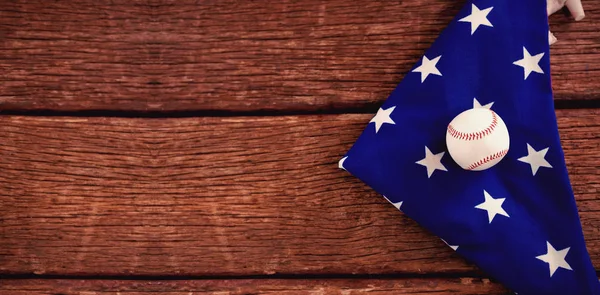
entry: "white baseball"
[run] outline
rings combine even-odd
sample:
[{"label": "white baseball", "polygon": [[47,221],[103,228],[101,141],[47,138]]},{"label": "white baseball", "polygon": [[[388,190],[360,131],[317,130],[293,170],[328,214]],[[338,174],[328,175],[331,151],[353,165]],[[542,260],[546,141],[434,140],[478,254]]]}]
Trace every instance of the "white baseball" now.
[{"label": "white baseball", "polygon": [[505,124],[498,114],[491,110],[486,108],[474,108],[463,112],[454,118],[448,126],[446,136],[446,142],[449,154],[459,166],[466,170],[479,171],[491,168],[502,160],[508,152],[510,143],[509,133]]}]

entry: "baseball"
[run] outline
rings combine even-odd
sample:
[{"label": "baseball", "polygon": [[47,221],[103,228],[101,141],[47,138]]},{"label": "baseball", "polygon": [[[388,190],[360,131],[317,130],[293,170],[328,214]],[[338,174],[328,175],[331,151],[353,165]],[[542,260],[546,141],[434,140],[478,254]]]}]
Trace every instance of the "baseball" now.
[{"label": "baseball", "polygon": [[446,141],[448,151],[455,162],[465,170],[478,171],[489,169],[501,161],[508,152],[510,143],[509,134],[506,126],[504,122],[498,114],[491,110],[486,108],[474,108],[461,113],[452,120],[447,128]]}]

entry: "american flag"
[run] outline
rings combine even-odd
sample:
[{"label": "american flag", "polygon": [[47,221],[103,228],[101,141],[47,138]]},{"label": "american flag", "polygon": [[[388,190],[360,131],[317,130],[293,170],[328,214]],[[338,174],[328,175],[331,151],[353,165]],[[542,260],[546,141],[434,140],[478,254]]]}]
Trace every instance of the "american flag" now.
[{"label": "american flag", "polygon": [[[491,277],[519,295],[571,294],[575,295],[600,294],[600,284],[586,248],[578,213],[563,155],[554,108],[550,69],[549,26],[545,0],[476,0],[468,2],[402,80],[380,108],[353,145],[339,162],[339,166],[371,187],[399,210],[441,239],[460,255]],[[460,167],[447,152],[446,135],[449,122],[460,113],[471,108],[488,108],[498,114],[506,124],[510,137],[509,151],[498,164],[484,171],[469,171]]]}]

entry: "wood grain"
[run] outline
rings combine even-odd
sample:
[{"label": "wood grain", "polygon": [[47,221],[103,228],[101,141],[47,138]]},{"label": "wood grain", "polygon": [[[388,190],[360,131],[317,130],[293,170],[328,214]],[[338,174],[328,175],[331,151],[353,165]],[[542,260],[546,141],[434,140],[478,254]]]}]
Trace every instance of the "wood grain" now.
[{"label": "wood grain", "polygon": [[[6,0],[0,6],[0,110],[55,110],[66,111],[89,110],[161,111],[194,110],[248,111],[271,110],[308,111],[370,107],[383,102],[466,1],[434,0],[348,2],[343,0],[263,1],[180,1],[166,0],[104,1],[76,0],[70,1]],[[600,67],[600,1],[583,0],[588,16],[583,22],[574,22],[560,13],[552,16],[552,30],[561,41],[552,47],[553,83],[557,99],[600,99]]]},{"label": "wood grain", "polygon": [[[272,117],[220,117],[164,119],[30,117],[0,116],[0,245],[0,274],[123,275],[246,275],[279,274],[381,274],[470,272],[477,269],[462,260],[441,241],[420,228],[369,188],[337,167],[337,162],[362,131],[372,115],[309,115]],[[588,244],[594,264],[600,267],[600,194],[600,154],[600,110],[563,110],[558,112],[561,135]]]},{"label": "wood grain", "polygon": [[346,279],[316,280],[226,280],[150,281],[79,280],[8,280],[0,281],[0,295],[46,295],[50,294],[73,295],[145,295],[155,294],[176,295],[197,295],[204,294],[227,295],[356,295],[367,293],[371,295],[408,294],[416,295],[423,294],[448,295],[452,294],[471,295],[505,295],[509,293],[501,286],[484,279],[461,278],[459,279],[401,279],[379,280]]},{"label": "wood grain", "polygon": [[20,1],[4,0],[0,7],[0,109],[40,109],[63,110],[98,109],[146,109],[152,100],[151,72],[146,70],[158,61],[148,45],[151,40],[152,23],[148,1],[135,0],[97,1],[85,0],[63,1]]}]

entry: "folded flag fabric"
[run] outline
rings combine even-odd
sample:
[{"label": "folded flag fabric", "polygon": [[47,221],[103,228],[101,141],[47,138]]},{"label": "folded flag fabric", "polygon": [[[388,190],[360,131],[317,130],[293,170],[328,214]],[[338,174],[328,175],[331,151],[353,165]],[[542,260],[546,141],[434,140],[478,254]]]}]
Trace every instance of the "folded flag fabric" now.
[{"label": "folded flag fabric", "polygon": [[[338,166],[367,184],[405,214],[442,239],[460,255],[518,295],[572,294],[577,295],[600,294],[600,284],[586,248],[578,213],[563,155],[554,108],[551,84],[548,35],[549,29],[545,0],[477,0],[468,2],[390,95],[340,162]],[[469,164],[469,159],[482,158]]]}]

